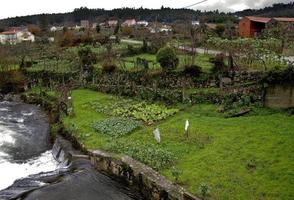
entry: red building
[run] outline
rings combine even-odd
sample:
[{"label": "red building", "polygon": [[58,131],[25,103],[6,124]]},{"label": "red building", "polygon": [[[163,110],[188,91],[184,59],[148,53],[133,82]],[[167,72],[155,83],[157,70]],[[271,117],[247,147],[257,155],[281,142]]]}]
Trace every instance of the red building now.
[{"label": "red building", "polygon": [[241,37],[253,37],[257,36],[266,28],[266,24],[271,20],[271,18],[259,17],[248,16],[242,18],[239,23],[239,33]]}]

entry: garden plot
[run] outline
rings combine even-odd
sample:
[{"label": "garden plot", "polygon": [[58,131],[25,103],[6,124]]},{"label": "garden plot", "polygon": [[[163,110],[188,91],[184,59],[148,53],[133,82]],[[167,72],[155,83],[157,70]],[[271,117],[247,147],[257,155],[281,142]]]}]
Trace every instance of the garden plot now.
[{"label": "garden plot", "polygon": [[[74,90],[73,95],[73,106],[75,115],[64,118],[65,126],[75,124],[76,130],[72,133],[89,149],[101,149],[120,154],[127,154],[157,170],[170,179],[177,182],[199,197],[204,187],[209,189],[208,199],[237,199],[241,200],[256,199],[283,199],[290,200],[294,196],[293,185],[293,143],[294,117],[283,111],[259,108],[245,117],[235,118],[226,118],[226,114],[217,112],[218,107],[214,105],[199,104],[180,111],[171,116],[159,121],[152,119],[153,123],[149,125],[146,123],[127,134],[117,137],[97,132],[93,127],[93,122],[120,117],[112,113],[116,108],[114,104],[122,102],[128,106],[140,103],[134,100],[123,100],[117,97],[88,90]],[[159,145],[154,138],[153,130],[159,128],[161,136],[161,141]],[[190,122],[189,137],[186,138],[184,129],[187,118]],[[93,102],[97,105],[91,107],[88,102]],[[108,105],[107,109],[103,105]]]},{"label": "garden plot", "polygon": [[123,117],[124,118],[128,118],[144,122],[144,123],[149,125],[153,124],[158,121],[166,119],[166,118],[175,114],[179,111],[179,109],[173,108],[169,108],[163,105],[157,104],[151,104],[144,101],[142,102],[131,100],[124,99],[119,101],[116,100],[116,102],[110,102],[102,104],[98,101],[94,101],[88,102],[83,106],[88,107],[89,107],[97,112],[106,114],[106,115]]}]

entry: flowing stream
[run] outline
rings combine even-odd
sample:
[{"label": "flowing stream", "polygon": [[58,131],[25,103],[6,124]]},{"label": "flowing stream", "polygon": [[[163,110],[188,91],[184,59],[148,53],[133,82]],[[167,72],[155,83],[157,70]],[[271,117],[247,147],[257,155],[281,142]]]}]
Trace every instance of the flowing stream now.
[{"label": "flowing stream", "polygon": [[[35,199],[50,200],[61,200],[65,199],[78,200],[97,200],[101,199],[105,200],[110,199],[114,200],[135,199],[142,199],[141,196],[120,182],[96,171],[87,159],[76,160],[75,162],[67,163],[66,157],[55,144],[53,148],[50,144],[49,131],[49,125],[47,117],[37,106],[30,105],[22,103],[4,101],[0,103],[0,200],[13,199],[22,199],[31,200]],[[67,143],[68,148],[72,149],[71,143]]]}]

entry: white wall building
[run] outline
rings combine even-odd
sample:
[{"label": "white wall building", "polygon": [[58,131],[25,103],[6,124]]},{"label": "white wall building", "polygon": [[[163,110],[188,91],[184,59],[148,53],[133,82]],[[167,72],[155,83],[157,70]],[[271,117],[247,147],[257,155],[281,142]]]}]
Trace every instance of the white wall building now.
[{"label": "white wall building", "polygon": [[139,21],[138,20],[137,25],[140,26],[147,27],[149,24],[147,21],[143,20]]},{"label": "white wall building", "polygon": [[0,42],[3,44],[14,44],[24,42],[34,42],[35,40],[35,36],[30,32],[26,30],[21,30],[23,31],[18,30],[14,30],[12,31],[7,31],[0,33]]},{"label": "white wall building", "polygon": [[127,27],[135,26],[136,24],[136,20],[134,19],[128,19],[130,20],[127,20],[121,25]]}]

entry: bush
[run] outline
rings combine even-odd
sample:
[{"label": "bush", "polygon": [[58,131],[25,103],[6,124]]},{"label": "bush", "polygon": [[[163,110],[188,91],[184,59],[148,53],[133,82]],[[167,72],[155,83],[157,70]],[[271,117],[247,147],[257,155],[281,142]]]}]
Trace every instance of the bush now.
[{"label": "bush", "polygon": [[174,155],[174,154],[164,149],[158,145],[156,144],[145,144],[141,142],[133,142],[123,141],[125,142],[119,141],[115,141],[107,145],[106,149],[113,152],[126,154],[151,167],[157,170],[161,169],[168,166],[172,165],[177,158]]},{"label": "bush", "polygon": [[202,72],[202,68],[196,65],[186,65],[184,68],[184,73],[190,75],[194,77],[199,77]]},{"label": "bush", "polygon": [[102,69],[103,72],[106,73],[112,73],[116,71],[117,67],[115,64],[103,64]]},{"label": "bush", "polygon": [[224,62],[225,55],[221,53],[222,54],[218,54],[214,57],[216,58],[212,58],[211,57],[210,62],[214,64],[214,65],[211,70],[212,73],[215,74],[221,74],[227,71],[227,68]]},{"label": "bush", "polygon": [[176,53],[173,48],[172,48],[168,46],[160,49],[159,50],[157,53],[156,60],[157,58],[157,62],[159,62],[161,66],[165,71],[169,71],[174,69],[178,66],[179,62],[179,58],[178,60]]},{"label": "bush", "polygon": [[92,127],[97,131],[103,134],[105,134],[114,137],[120,137],[129,133],[141,126],[141,123],[137,121],[131,119],[121,118],[110,118],[105,120],[94,122]]}]

